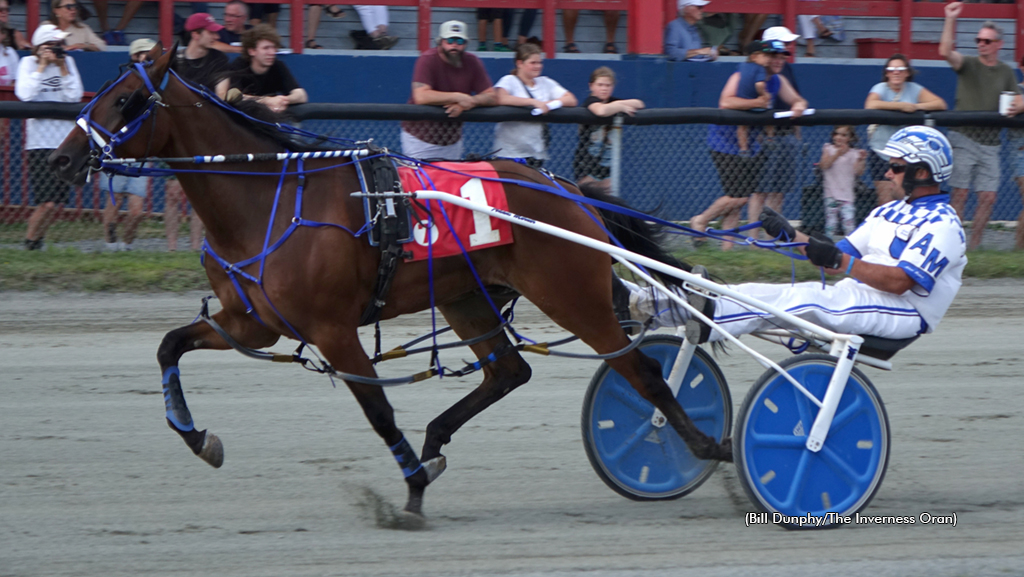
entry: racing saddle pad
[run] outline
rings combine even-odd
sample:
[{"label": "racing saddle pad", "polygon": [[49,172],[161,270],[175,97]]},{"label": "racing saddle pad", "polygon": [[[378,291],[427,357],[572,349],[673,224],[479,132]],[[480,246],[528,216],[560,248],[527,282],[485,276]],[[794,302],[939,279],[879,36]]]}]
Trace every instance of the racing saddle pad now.
[{"label": "racing saddle pad", "polygon": [[[428,259],[428,254],[436,258],[462,254],[459,242],[468,252],[513,243],[512,224],[485,214],[451,204],[425,200],[414,203],[413,241],[402,246],[413,256],[406,262]],[[435,190],[462,197],[475,203],[507,211],[508,204],[502,183],[485,179],[499,177],[488,162],[461,163],[443,162],[415,169],[402,167],[398,169],[403,191]],[[434,224],[428,240],[427,227],[430,221],[424,207],[429,205]],[[445,168],[458,172],[450,172],[441,168]],[[454,230],[449,227],[449,220]]]}]

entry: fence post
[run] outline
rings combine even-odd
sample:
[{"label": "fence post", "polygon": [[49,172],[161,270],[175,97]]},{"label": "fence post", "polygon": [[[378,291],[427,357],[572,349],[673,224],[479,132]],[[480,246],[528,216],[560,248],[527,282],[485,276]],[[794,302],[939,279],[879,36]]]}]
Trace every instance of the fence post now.
[{"label": "fence post", "polygon": [[289,27],[290,43],[292,51],[297,54],[303,53],[305,42],[305,30],[306,4],[301,0],[291,0],[290,5],[290,23]]},{"label": "fence post", "polygon": [[557,49],[556,38],[556,5],[555,0],[545,0],[542,10],[542,25],[543,49],[545,53],[545,57],[550,59],[555,58]]},{"label": "fence post", "polygon": [[26,0],[26,33],[29,39],[30,39],[34,31],[38,27],[40,20],[40,4],[39,0]]},{"label": "fence post", "polygon": [[174,44],[174,34],[173,30],[174,18],[174,0],[159,0],[158,6],[159,14],[158,26],[159,28],[159,37],[164,47],[170,49]]},{"label": "fence post", "polygon": [[908,56],[912,56],[912,33],[913,11],[913,0],[901,0],[899,26],[899,47],[901,53]]},{"label": "fence post", "polygon": [[419,0],[418,13],[417,47],[419,52],[423,52],[429,49],[433,43],[432,41],[431,0]]},{"label": "fence post", "polygon": [[622,142],[622,133],[623,119],[622,114],[616,114],[613,120],[613,127],[609,134],[611,145],[611,159],[610,176],[611,182],[610,190],[613,195],[619,196],[621,172]]}]

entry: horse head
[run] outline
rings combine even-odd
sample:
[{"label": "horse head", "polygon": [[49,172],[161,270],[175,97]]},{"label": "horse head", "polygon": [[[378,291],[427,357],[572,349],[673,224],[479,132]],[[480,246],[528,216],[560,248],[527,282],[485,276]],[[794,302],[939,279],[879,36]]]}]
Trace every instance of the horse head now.
[{"label": "horse head", "polygon": [[178,46],[164,53],[159,41],[150,52],[146,65],[139,64],[131,66],[115,80],[107,83],[83,109],[76,121],[77,126],[48,158],[48,164],[62,180],[74,184],[83,184],[89,173],[100,169],[102,160],[120,157],[143,157],[162,149],[168,137],[168,128],[157,122],[156,118],[164,104],[163,92],[171,75],[170,67]]}]

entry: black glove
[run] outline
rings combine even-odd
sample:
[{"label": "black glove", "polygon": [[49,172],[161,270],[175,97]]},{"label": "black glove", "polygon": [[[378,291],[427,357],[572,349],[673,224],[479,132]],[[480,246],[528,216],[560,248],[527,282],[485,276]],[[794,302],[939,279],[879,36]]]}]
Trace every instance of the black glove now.
[{"label": "black glove", "polygon": [[842,251],[833,244],[811,237],[805,251],[810,262],[814,265],[831,269],[837,269],[841,267],[842,263]]},{"label": "black glove", "polygon": [[784,241],[793,241],[796,237],[796,231],[790,224],[786,218],[769,207],[765,206],[762,211],[759,217],[763,229],[767,232],[770,237],[778,239],[780,238]]}]

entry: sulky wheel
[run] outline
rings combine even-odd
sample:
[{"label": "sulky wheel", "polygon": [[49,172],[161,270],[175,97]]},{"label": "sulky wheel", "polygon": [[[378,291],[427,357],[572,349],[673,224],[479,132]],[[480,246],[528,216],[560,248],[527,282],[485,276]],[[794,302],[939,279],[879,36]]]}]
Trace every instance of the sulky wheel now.
[{"label": "sulky wheel", "polygon": [[[750,390],[739,412],[734,440],[734,458],[741,483],[752,501],[767,514],[768,519],[789,528],[825,528],[839,525],[834,514],[850,516],[866,507],[880,486],[887,467],[890,442],[888,419],[880,397],[867,377],[854,366],[849,378],[824,444],[819,452],[810,452],[804,445],[819,408],[773,369],[764,373]],[[820,401],[823,397],[836,362],[833,357],[823,354],[804,354],[788,358],[779,364]],[[821,519],[819,526],[789,521],[800,517]]]},{"label": "sulky wheel", "polygon": [[[632,500],[664,500],[682,497],[700,486],[714,471],[719,462],[696,459],[670,425],[659,427],[651,423],[656,408],[635,391],[632,386],[606,364],[602,363],[592,380],[586,394],[581,421],[584,445],[588,458],[600,478],[615,491]],[[724,377],[718,366],[704,350],[697,348],[676,398],[701,431],[720,442],[732,425],[732,400]],[[639,348],[644,354],[660,362],[666,380],[683,344],[682,338],[668,335],[657,335],[645,338]]]}]

